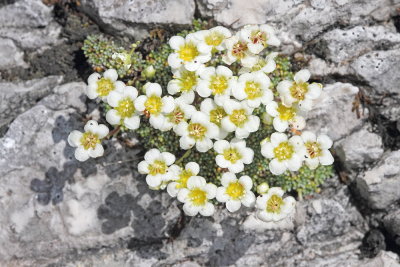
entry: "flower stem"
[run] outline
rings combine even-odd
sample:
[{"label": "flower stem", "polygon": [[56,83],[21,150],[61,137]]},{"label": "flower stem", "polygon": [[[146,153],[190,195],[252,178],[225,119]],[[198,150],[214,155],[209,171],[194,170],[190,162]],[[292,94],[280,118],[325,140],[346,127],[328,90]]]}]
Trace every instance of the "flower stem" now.
[{"label": "flower stem", "polygon": [[302,190],[298,190],[297,193],[298,191],[298,197],[301,202],[303,199]]},{"label": "flower stem", "polygon": [[190,155],[191,151],[191,149],[189,149],[181,156],[182,157],[178,159],[175,163],[176,164],[178,164],[182,162],[183,160],[184,159]]},{"label": "flower stem", "polygon": [[109,133],[104,139],[109,139],[113,137],[120,131],[121,127],[121,125],[119,125],[110,132]]}]

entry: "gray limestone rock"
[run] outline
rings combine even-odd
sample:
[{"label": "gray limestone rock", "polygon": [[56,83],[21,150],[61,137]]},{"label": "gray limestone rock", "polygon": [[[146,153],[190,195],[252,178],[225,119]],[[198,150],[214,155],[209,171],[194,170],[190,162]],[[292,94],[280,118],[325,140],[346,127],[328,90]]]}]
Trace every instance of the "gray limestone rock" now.
[{"label": "gray limestone rock", "polygon": [[360,194],[367,202],[368,207],[372,209],[388,210],[389,206],[400,199],[399,191],[400,193],[400,151],[387,151],[374,167],[364,173],[362,173],[356,178],[355,185]]},{"label": "gray limestone rock", "polygon": [[56,23],[52,15],[53,8],[45,5],[41,0],[16,0],[14,3],[0,7],[0,37],[8,38],[12,40],[17,44],[19,48],[28,49],[42,49],[46,46],[56,44],[59,40],[59,35],[61,31],[61,26]]},{"label": "gray limestone rock", "polygon": [[159,1],[151,0],[139,1],[119,0],[115,1],[101,0],[84,0],[82,3],[82,9],[102,25],[105,29],[114,34],[119,35],[126,34],[137,37],[142,37],[148,34],[146,30],[155,25],[189,25],[192,21],[194,17],[195,5],[194,0],[179,0]]},{"label": "gray limestone rock", "polygon": [[354,99],[360,89],[350,84],[337,82],[339,83],[325,85],[322,93],[319,99],[316,100],[315,108],[307,114],[307,129],[316,132],[327,134],[334,142],[345,137],[354,131],[361,128],[364,122],[364,117],[357,118],[356,112],[352,111]]},{"label": "gray limestone rock", "polygon": [[359,130],[350,134],[343,139],[338,142],[334,146],[337,154],[342,162],[350,169],[358,169],[379,159],[382,155],[384,151],[383,148],[382,137],[375,133],[370,132],[366,126],[364,126]]},{"label": "gray limestone rock", "polygon": [[380,51],[374,51],[361,56],[351,65],[355,73],[363,79],[379,93],[400,93],[400,49],[392,49],[394,50]]},{"label": "gray limestone rock", "polygon": [[28,64],[24,61],[23,56],[24,58],[24,53],[21,49],[16,46],[14,42],[10,39],[2,38],[0,36],[0,70],[3,70],[16,67],[24,67],[24,68],[28,67]]},{"label": "gray limestone rock", "polygon": [[19,114],[30,108],[38,102],[42,98],[51,93],[55,86],[61,83],[63,78],[60,76],[49,76],[49,77],[22,82],[15,83],[7,82],[0,82],[0,128],[4,127],[7,123],[11,121]]}]

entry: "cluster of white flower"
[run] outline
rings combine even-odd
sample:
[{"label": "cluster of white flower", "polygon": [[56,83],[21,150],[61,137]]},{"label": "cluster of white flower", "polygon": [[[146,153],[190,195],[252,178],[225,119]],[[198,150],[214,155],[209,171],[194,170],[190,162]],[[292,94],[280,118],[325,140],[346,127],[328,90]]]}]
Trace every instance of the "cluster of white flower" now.
[{"label": "cluster of white flower", "polygon": [[[153,127],[162,131],[174,131],[180,138],[180,147],[184,150],[195,149],[202,153],[212,149],[216,152],[215,162],[224,172],[221,179],[221,187],[208,183],[205,178],[198,176],[201,167],[195,162],[188,162],[183,169],[175,163],[175,156],[170,153],[152,149],[145,154],[145,160],[138,165],[139,172],[146,175],[146,181],[151,189],[166,189],[169,194],[184,203],[183,208],[186,214],[193,216],[199,213],[204,216],[211,216],[214,211],[214,206],[209,200],[214,198],[225,205],[230,212],[238,211],[242,204],[247,207],[257,206],[258,218],[265,221],[279,221],[292,212],[295,204],[294,198],[290,197],[283,198],[284,192],[279,188],[268,188],[265,184],[257,190],[259,195],[257,199],[252,190],[253,184],[251,177],[244,175],[237,179],[236,174],[243,172],[245,164],[252,164],[254,151],[246,145],[246,138],[261,127],[260,118],[253,113],[256,108],[263,107],[267,111],[263,118],[269,117],[276,132],[262,142],[262,155],[270,160],[269,167],[271,172],[276,175],[283,174],[286,170],[297,171],[304,163],[312,170],[319,165],[329,165],[334,162],[329,150],[333,142],[325,135],[317,136],[309,131],[299,132],[305,128],[305,116],[321,93],[322,84],[308,83],[310,76],[309,70],[302,70],[296,73],[293,81],[281,81],[274,90],[268,74],[274,71],[276,67],[275,59],[277,53],[262,54],[267,46],[279,46],[280,42],[276,36],[273,28],[268,25],[248,25],[234,35],[226,28],[218,27],[189,34],[185,37],[175,36],[170,39],[169,43],[173,51],[168,58],[168,63],[172,70],[173,78],[167,85],[168,96],[163,96],[161,86],[156,83],[146,83],[143,88],[144,95],[138,96],[138,90],[119,81],[115,70],[109,69],[102,75],[95,73],[89,76],[87,94],[90,99],[99,98],[113,107],[106,114],[106,121],[112,125],[121,125],[133,130],[140,126],[140,116],[145,115]],[[86,133],[72,132],[68,140],[72,146],[77,146],[76,159],[81,160],[102,155],[103,151],[99,141],[108,134],[108,128],[91,121],[85,127]],[[222,56],[222,60],[227,66],[211,66],[207,65],[214,56]],[[242,66],[236,75],[228,66],[237,61]],[[229,141],[225,139],[230,132],[236,137]]]}]

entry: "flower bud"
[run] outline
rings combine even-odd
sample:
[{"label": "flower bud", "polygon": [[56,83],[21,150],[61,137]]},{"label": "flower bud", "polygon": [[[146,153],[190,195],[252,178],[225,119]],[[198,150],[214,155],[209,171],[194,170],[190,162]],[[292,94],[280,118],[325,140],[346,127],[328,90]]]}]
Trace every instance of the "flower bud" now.
[{"label": "flower bud", "polygon": [[265,182],[262,183],[257,186],[257,193],[261,195],[267,193],[267,192],[269,189],[269,185]]},{"label": "flower bud", "polygon": [[143,74],[144,77],[149,78],[153,78],[155,75],[156,71],[153,66],[150,66],[146,67],[142,74]]}]

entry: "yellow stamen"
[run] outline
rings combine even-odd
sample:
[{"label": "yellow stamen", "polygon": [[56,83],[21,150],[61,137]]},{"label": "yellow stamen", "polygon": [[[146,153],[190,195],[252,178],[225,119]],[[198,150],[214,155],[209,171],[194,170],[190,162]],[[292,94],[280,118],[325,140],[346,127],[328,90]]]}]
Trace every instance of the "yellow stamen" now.
[{"label": "yellow stamen", "polygon": [[115,85],[114,84],[110,79],[106,78],[103,77],[97,81],[97,88],[96,90],[99,96],[104,97],[108,95],[111,91],[115,89]]},{"label": "yellow stamen", "polygon": [[291,158],[294,153],[294,147],[286,141],[287,142],[282,142],[276,147],[275,147],[273,151],[276,159],[277,158],[280,161],[286,160]]},{"label": "yellow stamen", "polygon": [[185,61],[193,61],[199,54],[199,52],[195,44],[191,42],[188,42],[181,46],[178,52],[180,58]]},{"label": "yellow stamen", "polygon": [[245,110],[243,109],[239,109],[241,110],[234,110],[230,116],[229,117],[231,121],[234,125],[238,127],[242,127],[248,119],[248,116]]},{"label": "yellow stamen", "polygon": [[207,193],[199,188],[194,188],[189,192],[188,196],[193,205],[198,206],[203,206],[205,205],[207,200],[206,194]]},{"label": "yellow stamen", "polygon": [[177,182],[176,187],[178,189],[182,188],[186,188],[187,187],[187,183],[188,179],[194,175],[190,170],[184,170],[180,173],[179,178],[176,182]]},{"label": "yellow stamen", "polygon": [[224,158],[234,164],[235,163],[242,158],[242,156],[236,148],[228,148],[223,151],[223,154]]},{"label": "yellow stamen", "polygon": [[160,160],[155,160],[153,163],[148,166],[149,172],[149,174],[154,176],[158,174],[165,174],[167,170],[167,166],[165,162]]},{"label": "yellow stamen", "polygon": [[281,211],[281,207],[284,203],[282,198],[280,196],[276,195],[272,195],[267,202],[266,207],[266,211],[272,213],[278,213]]},{"label": "yellow stamen", "polygon": [[204,40],[207,45],[215,47],[220,45],[225,38],[226,37],[222,34],[216,31],[214,31],[212,32],[206,36]]},{"label": "yellow stamen", "polygon": [[84,132],[80,140],[81,145],[83,146],[85,150],[92,149],[94,149],[98,143],[99,144],[101,142],[99,138],[98,139],[98,135],[91,132]]},{"label": "yellow stamen", "polygon": [[162,108],[162,101],[160,97],[155,95],[149,96],[145,103],[145,107],[146,111],[153,115],[156,115],[160,113]]},{"label": "yellow stamen", "polygon": [[202,140],[205,136],[207,130],[208,129],[201,124],[199,123],[190,123],[188,127],[189,136],[192,138],[196,140]]},{"label": "yellow stamen", "polygon": [[210,111],[210,122],[211,122],[217,125],[217,126],[221,126],[221,122],[223,118],[227,115],[225,111],[222,107],[217,107],[217,108]]},{"label": "yellow stamen", "polygon": [[250,101],[251,100],[261,97],[263,94],[260,84],[256,82],[252,81],[247,81],[245,85],[245,86],[244,90],[247,95],[247,97]]},{"label": "yellow stamen", "polygon": [[192,90],[195,85],[196,87],[197,82],[197,78],[198,79],[195,72],[186,71],[186,70],[181,72],[180,85],[180,91],[183,92],[188,92]]},{"label": "yellow stamen", "polygon": [[247,44],[244,42],[237,42],[232,48],[232,55],[238,59],[241,59],[245,57],[245,53],[248,49]]},{"label": "yellow stamen", "polygon": [[122,118],[131,118],[135,111],[134,104],[131,98],[130,97],[126,97],[118,102],[118,106],[115,108],[117,112],[121,117]]},{"label": "yellow stamen", "polygon": [[279,103],[277,110],[279,114],[279,118],[284,121],[287,121],[292,119],[296,116],[296,112],[294,107],[287,107]]},{"label": "yellow stamen", "polygon": [[296,83],[294,82],[292,86],[291,86],[289,90],[290,90],[291,96],[299,101],[302,100],[304,100],[305,96],[305,95],[308,91],[308,83]]},{"label": "yellow stamen", "polygon": [[314,158],[319,157],[322,155],[322,150],[319,143],[315,142],[308,141],[310,142],[306,142],[305,145],[307,153],[308,154],[310,158]]},{"label": "yellow stamen", "polygon": [[228,87],[228,82],[226,77],[214,75],[211,79],[210,82],[210,88],[212,91],[213,95],[220,95],[224,93]]},{"label": "yellow stamen", "polygon": [[226,190],[226,194],[230,196],[231,198],[235,200],[239,199],[244,196],[245,192],[245,188],[244,187],[241,183],[237,181],[237,182],[230,183]]}]

